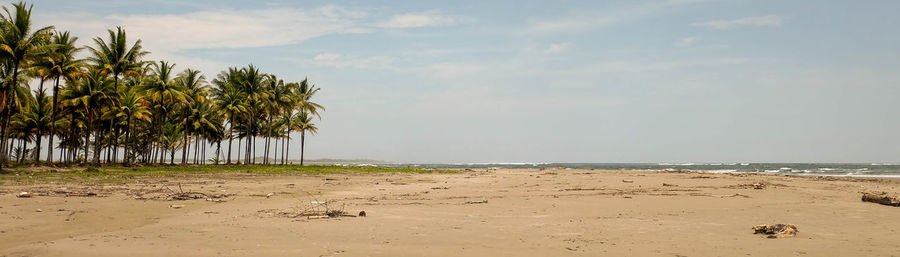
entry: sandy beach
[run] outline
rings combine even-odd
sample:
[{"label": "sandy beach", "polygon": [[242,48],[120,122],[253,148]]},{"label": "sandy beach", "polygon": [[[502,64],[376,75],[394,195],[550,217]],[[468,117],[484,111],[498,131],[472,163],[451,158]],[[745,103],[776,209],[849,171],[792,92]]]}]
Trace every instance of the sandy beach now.
[{"label": "sandy beach", "polygon": [[[860,192],[900,192],[898,180],[856,179],[668,172],[549,169],[542,170],[480,169],[453,174],[351,173],[320,175],[269,175],[215,174],[153,179],[131,184],[84,185],[51,184],[2,186],[0,198],[0,256],[490,256],[899,256],[900,208],[860,201]],[[752,226],[778,223],[795,224],[800,232],[795,237],[772,239],[753,233]],[[323,204],[350,214],[344,217],[309,217],[296,214]],[[171,192],[198,192],[223,198],[186,200],[169,200],[164,197]],[[23,190],[33,194],[30,198],[15,197]],[[366,217],[353,217],[361,211],[366,211]]]}]

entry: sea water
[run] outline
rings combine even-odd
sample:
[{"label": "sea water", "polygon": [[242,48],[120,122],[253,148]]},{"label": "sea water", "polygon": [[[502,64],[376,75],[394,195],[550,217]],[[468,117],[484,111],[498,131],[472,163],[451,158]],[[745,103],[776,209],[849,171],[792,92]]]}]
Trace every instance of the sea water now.
[{"label": "sea water", "polygon": [[377,166],[390,167],[448,168],[557,168],[612,170],[665,170],[674,171],[678,170],[689,171],[699,171],[721,173],[744,173],[742,172],[794,175],[800,175],[868,177],[885,177],[900,178],[900,164],[894,163],[463,163],[441,164],[402,164],[377,164]]}]

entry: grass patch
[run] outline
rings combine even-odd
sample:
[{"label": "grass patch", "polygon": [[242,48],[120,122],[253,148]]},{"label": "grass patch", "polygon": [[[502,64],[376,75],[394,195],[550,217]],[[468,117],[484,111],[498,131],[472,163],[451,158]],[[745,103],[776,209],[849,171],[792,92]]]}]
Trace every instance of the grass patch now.
[{"label": "grass patch", "polygon": [[37,167],[22,167],[10,168],[4,173],[0,173],[0,185],[22,184],[59,183],[88,183],[92,184],[123,183],[133,182],[140,179],[151,178],[177,177],[187,175],[218,174],[249,174],[272,175],[323,174],[346,173],[415,173],[419,174],[436,173],[457,173],[459,171],[412,168],[394,168],[365,166],[359,167],[325,166],[273,165],[268,166],[258,165],[241,166],[237,165],[192,165],[182,166],[178,165],[168,166],[157,166],[128,167],[118,166],[53,168]]}]

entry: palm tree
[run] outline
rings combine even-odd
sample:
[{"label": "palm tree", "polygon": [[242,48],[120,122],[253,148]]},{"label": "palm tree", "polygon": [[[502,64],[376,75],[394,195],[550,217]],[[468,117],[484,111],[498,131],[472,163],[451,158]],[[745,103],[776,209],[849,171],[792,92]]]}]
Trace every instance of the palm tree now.
[{"label": "palm tree", "polygon": [[247,138],[245,163],[255,163],[255,137],[258,132],[259,127],[256,120],[261,113],[261,106],[262,102],[268,95],[263,86],[268,76],[260,71],[253,64],[241,70],[239,84],[242,90],[247,95],[248,109],[246,127],[248,133]]},{"label": "palm tree", "polygon": [[13,95],[13,90],[18,82],[18,77],[21,66],[26,64],[25,61],[34,55],[42,51],[41,47],[48,39],[53,27],[49,26],[32,31],[31,22],[31,6],[26,7],[24,2],[13,4],[13,10],[3,6],[4,14],[0,14],[0,56],[12,62],[12,75],[11,79],[12,83],[0,91],[0,109],[3,113],[5,120],[2,125],[3,136],[0,148],[0,152],[3,156],[0,159],[0,169],[6,164],[6,150],[8,135],[8,126],[9,120],[12,114],[10,107]]},{"label": "palm tree", "polygon": [[93,55],[87,59],[99,66],[102,73],[112,75],[115,82],[116,87],[118,87],[119,75],[133,76],[137,76],[146,63],[141,59],[146,55],[150,53],[142,50],[142,42],[139,38],[129,49],[127,42],[126,33],[122,27],[117,27],[117,31],[108,30],[109,38],[109,42],[99,37],[93,39],[96,47],[87,46]]},{"label": "palm tree", "polygon": [[[197,134],[199,133],[187,124],[197,121],[195,120],[190,120],[187,118],[192,117],[191,112],[197,107],[196,104],[205,104],[207,95],[208,86],[206,85],[205,76],[201,75],[199,70],[187,69],[177,76],[176,82],[182,90],[188,100],[182,107],[183,111],[182,118],[182,123],[185,128],[184,139],[182,154],[182,164],[186,163],[189,149],[188,148],[188,139],[192,134]],[[195,145],[195,154],[197,151],[197,145]],[[199,137],[196,142],[199,143]],[[195,162],[197,160],[195,156]]]},{"label": "palm tree", "polygon": [[[321,89],[315,85],[309,83],[308,79],[304,78],[305,79],[291,86],[293,91],[292,98],[294,108],[289,111],[293,112],[295,109],[299,114],[308,115],[302,113],[307,113],[315,115],[321,119],[320,110],[324,110],[323,106],[312,101],[313,96]],[[289,154],[290,146],[289,148],[290,137],[288,134],[288,147],[285,152]],[[295,117],[290,119],[290,123],[293,123],[298,119]],[[299,125],[296,124],[288,124],[292,128]]]},{"label": "palm tree", "polygon": [[309,133],[315,134],[318,132],[318,128],[312,122],[312,117],[306,112],[300,112],[295,118],[292,123],[294,124],[293,130],[300,132],[301,136],[301,145],[300,166],[303,166],[304,160],[305,136],[306,132],[311,132]]},{"label": "palm tree", "polygon": [[131,136],[133,133],[133,126],[135,119],[151,122],[151,113],[147,107],[148,103],[144,100],[143,96],[138,94],[134,87],[123,91],[118,94],[118,100],[117,105],[113,106],[111,110],[104,114],[115,117],[124,117],[125,123],[125,141],[124,145],[125,149],[124,154],[125,152],[123,163],[131,163],[133,159],[128,147],[131,145]]},{"label": "palm tree", "polygon": [[255,148],[256,144],[254,139],[259,132],[259,126],[256,122],[258,117],[261,113],[262,102],[268,95],[263,87],[268,76],[257,68],[253,64],[241,69],[237,77],[236,84],[240,90],[246,94],[247,104],[247,111],[243,120],[244,122],[245,136],[247,139],[244,161],[245,164],[251,164],[255,162],[255,156],[251,157],[251,153],[255,153]]},{"label": "palm tree", "polygon": [[[111,95],[115,94],[115,88],[114,81],[108,80],[99,69],[95,69],[81,79],[77,80],[75,84],[70,89],[65,105],[69,106],[81,113],[86,121],[86,127],[84,147],[85,159],[86,162],[90,139],[90,135],[94,130],[94,122],[99,117],[98,113],[101,113],[101,108],[111,100]],[[99,164],[100,136],[98,129],[94,137],[95,139],[94,162]]]},{"label": "palm tree", "polygon": [[[163,133],[164,126],[168,123],[169,114],[178,106],[189,101],[183,92],[184,90],[175,80],[172,76],[172,70],[176,64],[170,64],[164,61],[160,61],[157,63],[153,63],[151,67],[151,74],[138,89],[146,93],[146,99],[152,103],[152,107],[153,113],[157,113],[160,115],[154,115],[156,122],[156,131],[159,132],[157,140],[160,140]],[[162,150],[168,150],[168,148],[163,147]]]},{"label": "palm tree", "polygon": [[228,147],[226,163],[231,164],[232,141],[234,138],[234,128],[238,118],[248,112],[247,98],[246,95],[238,86],[240,74],[240,70],[232,67],[227,70],[222,72],[213,80],[213,84],[216,86],[213,91],[214,101],[217,108],[223,112],[229,124],[228,135]]},{"label": "palm tree", "polygon": [[[9,93],[7,108],[8,113],[12,113],[6,121],[0,120],[3,124],[8,126],[13,116],[17,116],[21,110],[25,110],[33,98],[27,83],[31,79],[27,76],[19,76],[16,81],[12,81],[13,71],[13,61],[9,59],[0,62],[0,85],[0,91]],[[12,141],[9,145],[5,144],[0,148],[5,149],[11,149],[12,145]],[[5,161],[8,156],[9,155],[5,154],[0,156],[0,160]],[[23,138],[20,136],[15,138]],[[11,148],[6,148],[8,146]]]},{"label": "palm tree", "polygon": [[52,126],[52,122],[50,118],[50,102],[44,91],[36,91],[37,95],[34,97],[29,96],[29,103],[26,109],[22,113],[21,111],[20,127],[25,129],[30,133],[35,136],[36,142],[33,161],[37,164],[39,164],[39,157],[41,150],[41,138],[42,132],[46,131]]},{"label": "palm tree", "polygon": [[[59,86],[60,78],[64,79],[70,83],[82,74],[82,69],[84,61],[74,56],[82,49],[75,47],[75,43],[78,37],[70,37],[69,32],[58,32],[54,34],[51,40],[51,45],[53,46],[41,63],[49,69],[49,76],[55,79],[53,90],[53,97],[51,107],[51,121],[57,121]],[[54,140],[56,126],[50,126],[49,141],[47,162],[52,165],[53,160]]]}]

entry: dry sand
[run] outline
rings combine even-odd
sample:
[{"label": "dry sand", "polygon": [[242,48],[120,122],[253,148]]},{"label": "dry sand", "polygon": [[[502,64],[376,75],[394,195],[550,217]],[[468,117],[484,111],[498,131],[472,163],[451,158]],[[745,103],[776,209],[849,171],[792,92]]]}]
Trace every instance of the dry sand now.
[{"label": "dry sand", "polygon": [[[900,182],[893,180],[856,180],[774,176],[624,171],[558,170],[483,170],[452,174],[349,174],[281,176],[209,175],[160,180],[137,184],[96,186],[70,185],[3,186],[0,198],[0,256],[469,256],[900,256],[900,208],[859,201],[861,191],[900,192]],[[163,186],[177,191],[178,183],[186,191],[233,195],[218,203],[202,199],[179,201],[134,199],[141,192],[146,197],[161,196]],[[319,219],[284,216],[310,206],[315,200],[354,214],[364,210],[368,216]],[[800,230],[795,238],[769,239],[752,233],[754,224],[791,223]],[[96,192],[99,196],[63,196],[52,191]],[[765,183],[763,190],[732,185]],[[32,198],[15,198],[19,191],[35,192]]]}]

